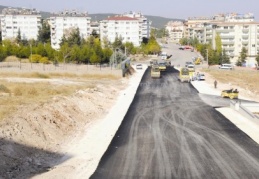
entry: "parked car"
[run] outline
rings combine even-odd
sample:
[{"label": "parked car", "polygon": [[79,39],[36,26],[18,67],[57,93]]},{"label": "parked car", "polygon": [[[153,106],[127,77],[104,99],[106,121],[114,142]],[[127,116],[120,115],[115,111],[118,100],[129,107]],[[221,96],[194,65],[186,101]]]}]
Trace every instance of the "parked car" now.
[{"label": "parked car", "polygon": [[189,61],[185,63],[185,67],[188,67],[190,65],[194,65],[192,64],[194,63]]},{"label": "parked car", "polygon": [[223,64],[219,66],[219,69],[223,69],[232,70],[233,68],[234,67],[230,64]]},{"label": "parked car", "polygon": [[137,64],[136,67],[136,69],[142,69],[142,64]]},{"label": "parked car", "polygon": [[184,50],[186,48],[184,46],[180,46],[179,48],[180,50]]},{"label": "parked car", "polygon": [[205,74],[201,73],[200,72],[197,76],[197,80],[201,81],[199,80],[205,80]]}]

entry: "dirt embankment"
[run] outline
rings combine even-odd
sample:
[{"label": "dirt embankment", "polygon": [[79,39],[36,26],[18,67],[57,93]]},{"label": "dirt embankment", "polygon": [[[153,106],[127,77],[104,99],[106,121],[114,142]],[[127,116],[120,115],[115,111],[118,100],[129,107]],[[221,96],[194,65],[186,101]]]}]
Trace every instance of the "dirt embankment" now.
[{"label": "dirt embankment", "polygon": [[93,121],[100,119],[107,114],[112,105],[114,104],[120,91],[125,88],[128,79],[121,79],[106,81],[99,80],[95,82],[95,87],[77,91],[77,92],[69,96],[57,96],[45,103],[33,104],[22,106],[13,114],[0,122],[1,131],[0,132],[0,178],[29,178],[38,174],[46,171],[55,165],[69,158],[70,156],[60,152],[65,150],[73,140],[76,140],[87,128]]}]

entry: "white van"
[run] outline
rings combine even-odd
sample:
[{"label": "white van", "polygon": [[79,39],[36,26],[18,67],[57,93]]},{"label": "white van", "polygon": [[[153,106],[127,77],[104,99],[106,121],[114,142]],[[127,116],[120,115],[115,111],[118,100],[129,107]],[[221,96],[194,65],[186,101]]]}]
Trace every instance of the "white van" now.
[{"label": "white van", "polygon": [[233,68],[234,67],[230,64],[223,64],[219,66],[219,69],[225,69],[232,70]]}]

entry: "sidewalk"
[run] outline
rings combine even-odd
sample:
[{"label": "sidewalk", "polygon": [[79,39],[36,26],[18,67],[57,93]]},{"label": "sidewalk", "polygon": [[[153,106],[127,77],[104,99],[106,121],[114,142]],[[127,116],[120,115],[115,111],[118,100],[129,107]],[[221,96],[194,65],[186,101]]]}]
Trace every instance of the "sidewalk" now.
[{"label": "sidewalk", "polygon": [[[236,110],[233,109],[229,107],[224,107],[222,108],[216,108],[216,110],[226,117],[228,119],[241,130],[249,136],[256,142],[259,144],[259,125],[247,118],[242,115]],[[220,96],[221,92],[219,89],[217,89],[213,88],[213,85],[209,85],[206,81],[192,81],[191,84],[202,94],[207,94],[211,95]],[[240,99],[243,99],[250,100],[241,96]]]}]

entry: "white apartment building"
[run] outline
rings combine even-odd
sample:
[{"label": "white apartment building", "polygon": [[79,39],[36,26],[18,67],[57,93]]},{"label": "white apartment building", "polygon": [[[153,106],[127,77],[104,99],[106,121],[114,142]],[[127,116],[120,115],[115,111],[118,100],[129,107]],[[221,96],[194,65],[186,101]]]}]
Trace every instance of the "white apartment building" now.
[{"label": "white apartment building", "polygon": [[202,43],[211,43],[215,49],[215,38],[218,33],[221,38],[222,43],[222,47],[226,52],[230,59],[233,64],[238,60],[242,47],[244,47],[248,50],[247,66],[254,66],[256,62],[255,63],[255,58],[259,50],[259,23],[254,22],[254,17],[252,13],[244,14],[231,13],[229,14],[219,14],[211,18],[191,18],[186,22],[187,28],[186,33],[186,37],[192,38],[196,38]]},{"label": "white apartment building", "polygon": [[259,23],[255,22],[213,22],[215,23],[206,24],[205,27],[204,34],[206,34],[204,38],[204,42],[208,43],[210,40],[215,48],[215,38],[217,33],[220,35],[222,43],[222,48],[226,50],[227,56],[228,54],[231,60],[233,64],[237,61],[241,51],[244,46],[248,50],[247,59],[247,66],[254,66],[255,64],[255,58],[257,54],[259,51]]},{"label": "white apartment building", "polygon": [[141,35],[140,39],[141,38],[150,38],[151,26],[152,22],[145,17],[141,12],[138,12],[138,13],[130,11],[129,13],[124,13],[123,16],[125,16],[133,18],[137,18],[139,20]]},{"label": "white apartment building", "polygon": [[63,36],[64,35],[68,37],[72,30],[79,29],[81,37],[85,39],[90,36],[92,32],[90,27],[90,23],[91,17],[89,17],[87,13],[79,13],[75,11],[65,11],[63,12],[58,14],[54,14],[50,19],[49,24],[50,22],[51,32],[51,44],[52,48],[57,49],[61,48],[60,47],[61,40]]},{"label": "white apartment building", "polygon": [[90,33],[91,35],[94,30],[96,33],[96,34],[100,34],[100,23],[96,21],[92,21],[91,23],[90,21]]},{"label": "white apartment building", "polygon": [[3,9],[1,16],[1,20],[2,40],[9,39],[15,39],[18,35],[18,31],[20,30],[21,35],[21,39],[25,40],[29,40],[32,39],[37,40],[39,28],[41,27],[41,16],[37,10],[33,9],[23,9],[5,8],[7,9]]},{"label": "white apartment building", "polygon": [[112,43],[114,42],[116,37],[121,38],[122,38],[123,43],[130,42],[131,42],[136,46],[140,46],[141,42],[142,42],[141,27],[140,22],[139,24],[139,19],[126,16],[118,15],[119,16],[110,17],[100,22],[100,37],[102,40],[105,39]]},{"label": "white apartment building", "polygon": [[185,27],[184,23],[181,21],[170,21],[166,24],[165,29],[168,31],[169,35],[169,41],[177,43],[179,43],[180,39],[182,39],[184,37]]}]

